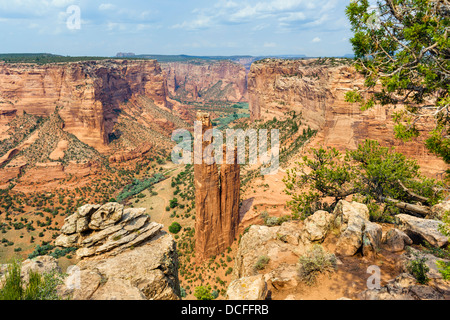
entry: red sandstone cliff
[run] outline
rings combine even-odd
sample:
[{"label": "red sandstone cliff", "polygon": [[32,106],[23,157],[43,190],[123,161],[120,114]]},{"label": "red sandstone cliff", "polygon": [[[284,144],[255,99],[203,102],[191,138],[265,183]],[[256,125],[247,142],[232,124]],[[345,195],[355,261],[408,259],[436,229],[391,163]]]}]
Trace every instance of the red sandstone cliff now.
[{"label": "red sandstone cliff", "polygon": [[358,74],[352,66],[341,64],[337,61],[324,64],[317,59],[309,60],[292,60],[268,59],[252,64],[248,79],[249,104],[252,120],[261,119],[283,118],[288,111],[295,110],[297,114],[302,113],[305,124],[319,131],[311,146],[325,146],[336,147],[342,151],[346,149],[355,149],[357,145],[367,139],[378,140],[383,146],[394,146],[396,150],[418,160],[424,173],[434,177],[436,173],[448,168],[445,163],[432,154],[428,153],[424,145],[425,134],[430,128],[423,126],[419,128],[423,133],[420,137],[409,142],[405,142],[394,138],[392,114],[394,107],[385,107],[377,106],[366,111],[361,111],[359,105],[345,102],[345,93],[356,88],[364,89],[364,79],[362,75]]},{"label": "red sandstone cliff", "polygon": [[186,102],[196,102],[219,101],[240,102],[247,101],[247,72],[244,66],[225,60],[224,61],[202,62],[176,62],[162,63],[162,67],[167,76],[168,89],[171,97]]},{"label": "red sandstone cliff", "polygon": [[[75,135],[78,139],[102,152],[107,150],[108,136],[111,132],[117,117],[116,109],[123,103],[138,95],[143,95],[152,99],[158,107],[168,108],[167,99],[167,83],[160,66],[155,60],[141,61],[113,60],[105,61],[91,61],[77,63],[40,65],[22,64],[11,65],[7,64],[0,64],[0,126],[4,126],[13,115],[26,113],[46,117],[50,115],[57,109],[64,123],[64,130]],[[3,133],[0,127],[0,136]]]}]

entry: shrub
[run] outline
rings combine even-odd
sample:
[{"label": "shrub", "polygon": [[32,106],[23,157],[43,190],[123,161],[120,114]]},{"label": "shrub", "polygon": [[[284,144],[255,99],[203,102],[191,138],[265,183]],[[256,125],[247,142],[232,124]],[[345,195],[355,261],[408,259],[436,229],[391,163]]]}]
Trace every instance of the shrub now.
[{"label": "shrub", "polygon": [[194,295],[197,299],[198,300],[211,300],[215,299],[212,293],[211,292],[211,286],[209,285],[207,286],[200,286],[195,288]]},{"label": "shrub", "polygon": [[444,280],[450,280],[450,262],[438,261],[437,264],[439,271],[443,277]]},{"label": "shrub", "polygon": [[270,258],[266,256],[260,256],[254,266],[255,269],[258,270],[262,270],[266,267],[269,262]]},{"label": "shrub", "polygon": [[426,264],[427,258],[423,256],[421,258],[418,253],[414,253],[415,259],[410,261],[408,264],[407,268],[410,273],[416,278],[417,282],[421,284],[425,284],[429,282],[430,280],[427,275],[429,268]]},{"label": "shrub", "polygon": [[42,275],[36,272],[30,272],[28,283],[24,283],[21,274],[21,263],[15,260],[8,266],[8,270],[1,290],[0,291],[0,300],[59,300],[57,293],[57,287],[63,282],[62,279],[61,274],[55,272],[47,273]]},{"label": "shrub", "polygon": [[311,249],[304,255],[299,258],[299,276],[306,284],[310,286],[315,284],[317,276],[321,273],[326,273],[335,271],[336,267],[336,259],[335,255],[327,252],[320,245],[316,245]]},{"label": "shrub", "polygon": [[173,222],[169,227],[169,232],[174,233],[172,234],[176,234],[180,232],[182,227],[181,226],[178,222]]}]

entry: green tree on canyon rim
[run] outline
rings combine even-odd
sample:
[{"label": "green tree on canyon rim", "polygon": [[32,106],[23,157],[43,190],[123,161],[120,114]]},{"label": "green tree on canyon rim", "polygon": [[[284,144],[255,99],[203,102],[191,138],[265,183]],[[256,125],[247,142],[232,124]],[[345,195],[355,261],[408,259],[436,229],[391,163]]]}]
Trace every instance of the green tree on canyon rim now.
[{"label": "green tree on canyon rim", "polygon": [[[450,55],[448,33],[450,26],[450,0],[379,0],[375,6],[367,0],[352,0],[345,11],[352,27],[353,35],[351,41],[355,55],[355,68],[365,76],[365,87],[347,93],[347,101],[360,104],[363,111],[376,105],[395,106],[394,118],[396,138],[408,140],[418,136],[422,125],[432,126],[431,131],[425,142],[427,148],[450,164],[450,117],[449,113],[450,95]],[[289,204],[294,213],[305,217],[320,209],[329,209],[340,200],[355,194],[362,195],[367,204],[382,203],[392,214],[400,209],[416,215],[425,216],[429,213],[429,207],[441,199],[448,187],[443,183],[420,176],[417,163],[390,149],[381,147],[376,141],[366,141],[355,151],[349,151],[344,155],[334,149],[313,149],[310,158],[304,157],[297,167],[289,171],[285,180],[286,192],[293,196]],[[450,171],[446,170],[447,183],[450,179]],[[450,224],[446,215],[448,229]],[[322,201],[326,198],[332,201]]]},{"label": "green tree on canyon rim", "polygon": [[446,163],[450,163],[450,116],[449,112],[450,98],[450,40],[448,36],[450,25],[450,0],[379,0],[376,6],[371,6],[368,0],[352,0],[346,10],[354,35],[351,40],[356,60],[355,66],[365,77],[365,88],[358,91],[352,91],[346,95],[349,102],[360,102],[364,110],[378,103],[382,105],[394,105],[405,106],[394,114],[396,137],[406,140],[419,135],[418,125],[433,122],[433,129],[427,138],[426,145],[430,151],[443,158]]},{"label": "green tree on canyon rim", "polygon": [[[365,75],[366,94],[356,91],[347,94],[348,101],[361,103],[363,109],[372,107],[376,102],[382,105],[404,105],[402,109],[394,114],[396,137],[406,140],[419,135],[418,125],[422,122],[433,123],[434,127],[427,138],[425,144],[430,151],[443,158],[446,163],[450,163],[450,116],[449,112],[450,98],[450,40],[448,36],[450,27],[450,0],[378,0],[376,6],[371,6],[368,0],[352,0],[346,10],[354,35],[351,41],[356,59],[356,68]],[[446,215],[447,230],[450,230],[450,215]],[[446,181],[450,182],[450,170],[446,169]],[[381,91],[375,88],[381,83]]]}]

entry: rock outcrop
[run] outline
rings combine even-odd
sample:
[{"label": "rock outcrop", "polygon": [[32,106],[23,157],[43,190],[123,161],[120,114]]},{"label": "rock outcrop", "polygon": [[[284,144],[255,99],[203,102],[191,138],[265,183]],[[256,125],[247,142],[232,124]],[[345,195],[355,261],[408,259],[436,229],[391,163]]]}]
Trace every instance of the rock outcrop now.
[{"label": "rock outcrop", "polygon": [[159,234],[163,226],[151,221],[149,216],[145,214],[145,209],[140,209],[130,208],[124,209],[123,205],[116,203],[108,203],[104,205],[87,205],[80,207],[76,213],[65,219],[65,223],[61,229],[61,234],[55,241],[55,245],[68,248],[73,247],[79,248],[76,255],[81,258],[102,255],[103,257],[116,255],[132,247],[135,247],[150,240]]},{"label": "rock outcrop", "polygon": [[299,60],[265,59],[253,63],[248,78],[248,86],[251,120],[265,119],[270,120],[274,118],[283,119],[291,110],[302,115],[304,125],[319,131],[316,137],[311,143],[310,147],[334,147],[341,151],[349,149],[356,149],[357,145],[368,139],[376,140],[384,147],[395,147],[396,151],[418,160],[424,173],[434,178],[449,166],[441,160],[426,150],[424,142],[430,129],[427,124],[432,122],[423,121],[418,130],[423,133],[420,137],[407,142],[395,138],[392,114],[396,109],[391,106],[376,106],[363,112],[357,103],[353,104],[345,101],[345,95],[348,91],[364,88],[364,77],[355,70],[351,65],[343,64],[338,60],[325,62],[319,59]]},{"label": "rock outcrop", "polygon": [[[155,238],[144,245],[123,252],[112,257],[105,257],[99,256],[94,259],[85,259],[78,263],[76,268],[72,268],[64,286],[60,290],[62,295],[70,297],[74,300],[180,300],[180,289],[178,277],[178,261],[175,243],[170,235],[161,233]],[[79,286],[73,286],[74,278],[79,280]]]},{"label": "rock outcrop", "polygon": [[[172,236],[162,231],[162,225],[150,221],[150,217],[145,214],[145,209],[124,208],[120,203],[108,203],[104,205],[87,205],[80,207],[76,213],[66,218],[59,237],[55,241],[55,246],[79,248],[76,253],[81,260],[70,272],[65,284],[61,289],[61,294],[76,300],[116,300],[120,299],[131,300],[156,299],[161,300],[179,300],[180,290],[178,275],[178,258],[176,250],[176,244]],[[73,285],[74,279],[78,281],[78,286]]]},{"label": "rock outcrop", "polygon": [[439,226],[444,225],[441,221],[429,219],[424,219],[404,214],[396,215],[396,221],[399,226],[399,229],[405,232],[411,239],[417,243],[419,243],[424,240],[434,247],[443,247],[449,243],[448,237],[441,233]]},{"label": "rock outcrop", "polygon": [[[196,198],[196,225],[195,229],[196,253],[197,258],[201,261],[209,258],[223,251],[233,243],[238,229],[239,219],[240,166],[237,162],[237,153],[235,153],[234,163],[229,164],[225,163],[221,165],[220,175],[214,160],[210,162],[205,159],[196,159],[194,166],[194,178]],[[202,154],[211,142],[203,141],[203,136],[206,130],[212,129],[212,125],[209,114],[199,112],[196,119],[202,123],[202,129],[201,136],[195,137],[202,140]]]}]

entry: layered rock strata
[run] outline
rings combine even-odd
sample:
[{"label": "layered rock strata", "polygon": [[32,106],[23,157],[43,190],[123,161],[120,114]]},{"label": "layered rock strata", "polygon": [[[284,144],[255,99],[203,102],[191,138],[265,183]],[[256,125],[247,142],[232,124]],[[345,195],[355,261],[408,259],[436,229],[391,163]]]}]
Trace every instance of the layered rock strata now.
[{"label": "layered rock strata", "polygon": [[[195,235],[196,247],[196,254],[199,260],[204,260],[223,251],[233,243],[238,229],[239,219],[240,183],[240,166],[237,162],[237,154],[235,151],[234,156],[234,162],[230,164],[226,163],[222,164],[219,172],[215,161],[206,161],[199,158],[194,167],[194,180],[196,191],[196,231]],[[199,112],[196,119],[202,123],[202,128],[201,137],[196,135],[196,139],[202,139],[202,155],[211,142],[203,141],[204,132],[212,128],[212,125],[209,114]],[[226,159],[226,155],[222,159]]]},{"label": "layered rock strata", "polygon": [[26,113],[46,117],[52,115],[57,109],[64,123],[64,130],[75,135],[78,139],[100,151],[104,151],[108,142],[108,137],[117,119],[120,105],[126,102],[135,96],[143,95],[152,99],[158,107],[167,108],[167,84],[165,76],[156,60],[140,61],[112,60],[105,61],[89,61],[76,63],[39,65],[18,64],[14,65],[4,64],[0,65],[0,126],[14,115]]},{"label": "layered rock strata", "polygon": [[243,102],[247,101],[247,72],[243,66],[232,62],[224,60],[225,61],[201,62],[170,62],[161,64],[163,69],[167,75],[168,88],[170,95],[174,98],[187,102],[227,101],[232,102]]},{"label": "layered rock strata", "polygon": [[68,248],[74,247],[79,249],[76,251],[78,257],[83,258],[101,255],[104,256],[114,256],[130,248],[135,247],[151,239],[159,234],[163,226],[151,221],[149,216],[145,214],[145,209],[140,209],[130,208],[124,209],[123,205],[116,203],[108,203],[102,206],[98,205],[87,205],[80,207],[76,213],[65,219],[65,223],[61,230],[61,234],[55,241],[55,245]]},{"label": "layered rock strata", "polygon": [[359,104],[346,102],[346,92],[357,89],[364,89],[364,76],[355,71],[353,66],[341,63],[337,60],[324,63],[316,59],[298,60],[267,59],[253,63],[248,78],[249,106],[252,120],[283,119],[291,110],[302,115],[304,125],[319,131],[311,146],[334,147],[342,151],[355,148],[366,139],[376,140],[384,147],[395,147],[396,151],[418,160],[424,174],[434,178],[449,166],[426,149],[424,141],[432,125],[433,121],[421,121],[417,129],[422,133],[419,137],[407,142],[395,138],[392,114],[400,107],[375,105],[372,109],[362,111]]}]

